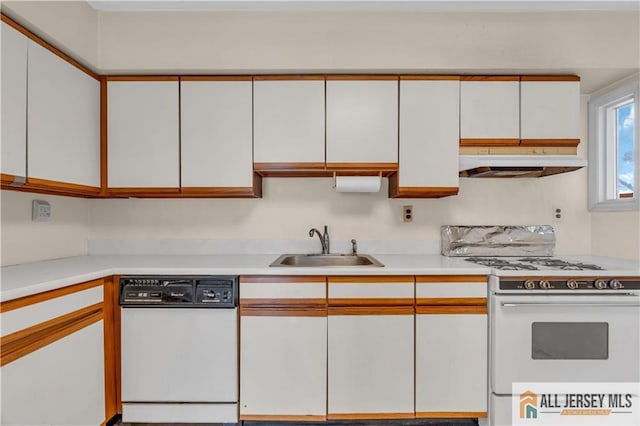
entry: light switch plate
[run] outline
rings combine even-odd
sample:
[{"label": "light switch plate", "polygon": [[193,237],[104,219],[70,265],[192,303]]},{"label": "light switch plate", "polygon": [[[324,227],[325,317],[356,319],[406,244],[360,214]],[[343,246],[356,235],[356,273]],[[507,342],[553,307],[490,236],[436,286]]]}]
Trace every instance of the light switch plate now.
[{"label": "light switch plate", "polygon": [[32,205],[32,220],[41,222],[45,221],[49,221],[51,217],[51,207],[49,202],[42,200],[33,200]]}]

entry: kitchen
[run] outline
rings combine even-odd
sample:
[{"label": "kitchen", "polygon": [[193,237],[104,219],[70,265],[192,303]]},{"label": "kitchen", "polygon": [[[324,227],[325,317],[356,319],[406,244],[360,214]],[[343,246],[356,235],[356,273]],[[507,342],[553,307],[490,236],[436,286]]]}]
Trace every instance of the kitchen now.
[{"label": "kitchen", "polygon": [[[203,267],[194,260],[156,261],[146,258],[136,265],[134,255],[260,255],[262,264],[238,272],[242,262],[230,260],[226,268],[208,270],[213,275],[260,275],[282,253],[313,253],[322,251],[318,238],[308,238],[308,230],[328,223],[332,253],[350,253],[354,237],[360,253],[372,254],[391,270],[392,265],[382,255],[438,256],[440,249],[440,227],[449,224],[490,225],[550,224],[555,228],[557,256],[604,256],[635,261],[640,260],[640,213],[636,211],[589,211],[588,168],[538,179],[458,179],[459,195],[436,199],[391,199],[387,196],[389,179],[383,178],[380,193],[337,193],[332,187],[332,178],[263,177],[261,199],[77,198],[7,190],[2,191],[2,255],[3,299],[17,288],[14,298],[28,295],[19,293],[20,283],[69,285],[104,277],[95,274],[112,268],[98,262],[110,256],[123,255],[128,258],[115,273],[172,274],[191,265],[200,276]],[[594,93],[638,76],[638,15],[621,1],[613,10],[568,10],[558,7],[532,11],[494,10],[411,10],[294,10],[143,12],[97,10],[84,2],[3,2],[3,13],[101,75],[221,75],[338,74],[521,75],[548,74],[581,76],[578,158],[588,158],[587,105]],[[42,261],[88,255],[92,265],[75,275],[76,281],[63,282],[53,271],[57,267],[64,276],[64,267]],[[32,221],[32,200],[47,200],[52,208],[50,222]],[[402,207],[413,205],[413,222],[404,222]],[[422,270],[396,269],[400,275],[422,275]],[[6,282],[13,270],[17,274],[15,283]],[[562,210],[561,218],[555,218],[555,207]],[[472,275],[484,269],[467,268]],[[20,277],[20,269],[34,267]],[[306,275],[299,267],[293,274]],[[213,259],[209,264],[225,265]]]}]

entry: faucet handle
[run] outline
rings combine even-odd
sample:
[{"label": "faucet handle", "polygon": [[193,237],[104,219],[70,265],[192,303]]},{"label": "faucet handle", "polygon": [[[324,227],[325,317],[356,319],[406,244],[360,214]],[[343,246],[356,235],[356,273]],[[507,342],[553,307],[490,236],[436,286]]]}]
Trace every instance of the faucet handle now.
[{"label": "faucet handle", "polygon": [[351,239],[352,249],[352,255],[356,256],[357,254],[357,243],[356,239]]}]

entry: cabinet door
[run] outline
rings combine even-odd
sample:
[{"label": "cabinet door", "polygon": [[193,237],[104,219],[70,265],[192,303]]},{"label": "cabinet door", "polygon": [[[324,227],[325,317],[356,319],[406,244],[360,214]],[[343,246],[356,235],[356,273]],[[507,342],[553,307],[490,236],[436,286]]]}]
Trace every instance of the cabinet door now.
[{"label": "cabinet door", "polygon": [[108,184],[110,188],[176,188],[180,187],[179,156],[179,106],[178,80],[173,81],[108,81]]},{"label": "cabinet door", "polygon": [[28,177],[95,187],[100,187],[100,82],[34,42],[29,41],[28,53]]},{"label": "cabinet door", "polygon": [[1,173],[24,177],[26,176],[26,144],[27,82],[27,50],[28,42],[27,38],[3,22],[1,28],[1,101],[2,105],[1,112]]},{"label": "cabinet door", "polygon": [[399,178],[400,188],[420,187],[443,188],[458,188],[459,109],[459,90],[460,82],[456,80],[401,80],[400,85]]},{"label": "cabinet door", "polygon": [[325,163],[325,80],[256,80],[254,84],[254,162],[259,163]]},{"label": "cabinet door", "polygon": [[358,308],[329,308],[328,333],[328,419],[376,418],[412,418],[414,414],[414,317],[412,308],[387,308],[374,309]]},{"label": "cabinet door", "polygon": [[521,84],[521,139],[525,140],[530,139],[580,139],[580,81],[529,81],[535,77],[523,77]]},{"label": "cabinet door", "polygon": [[181,187],[251,187],[253,183],[252,154],[252,81],[182,81],[180,95],[181,111]]},{"label": "cabinet door", "polygon": [[[486,417],[487,405],[487,323],[486,307],[428,307],[417,307],[416,324],[416,397],[415,408],[417,417],[433,417],[435,413],[445,417]],[[451,313],[441,313],[448,309]],[[476,312],[474,313],[455,313],[457,312]]]},{"label": "cabinet door", "polygon": [[326,95],[327,109],[326,114],[327,126],[326,147],[327,163],[397,163],[398,159],[398,80],[328,80],[326,84]]},{"label": "cabinet door", "polygon": [[103,321],[99,321],[3,366],[1,370],[2,378],[2,410],[0,423],[5,425],[98,425],[105,421]]},{"label": "cabinet door", "polygon": [[517,146],[520,138],[519,77],[512,77],[510,81],[503,81],[511,77],[470,77],[471,80],[462,79],[460,89],[460,136],[464,144],[464,139],[511,139]]},{"label": "cabinet door", "polygon": [[293,308],[269,309],[253,309],[254,315],[241,310],[240,375],[240,418],[246,420],[322,420],[326,417],[327,331],[326,309],[318,316],[302,316],[300,311]]}]

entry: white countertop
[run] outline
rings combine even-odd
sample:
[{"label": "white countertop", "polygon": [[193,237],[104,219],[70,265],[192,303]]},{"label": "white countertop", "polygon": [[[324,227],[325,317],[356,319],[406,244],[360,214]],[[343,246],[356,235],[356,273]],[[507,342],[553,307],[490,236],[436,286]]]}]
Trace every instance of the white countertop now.
[{"label": "white countertop", "polygon": [[462,258],[455,258],[436,255],[391,255],[377,254],[373,256],[383,263],[385,267],[320,267],[316,268],[274,267],[267,266],[279,256],[262,254],[263,255],[97,255],[66,258],[5,267],[1,268],[1,285],[0,300],[5,301],[111,275],[255,275],[487,275],[491,273],[503,276],[530,276],[534,275],[577,276],[640,276],[640,262],[627,261],[609,258],[585,256],[572,257],[564,256],[562,258],[596,263],[606,268],[606,271],[505,271],[495,271],[490,268],[467,262]]}]

